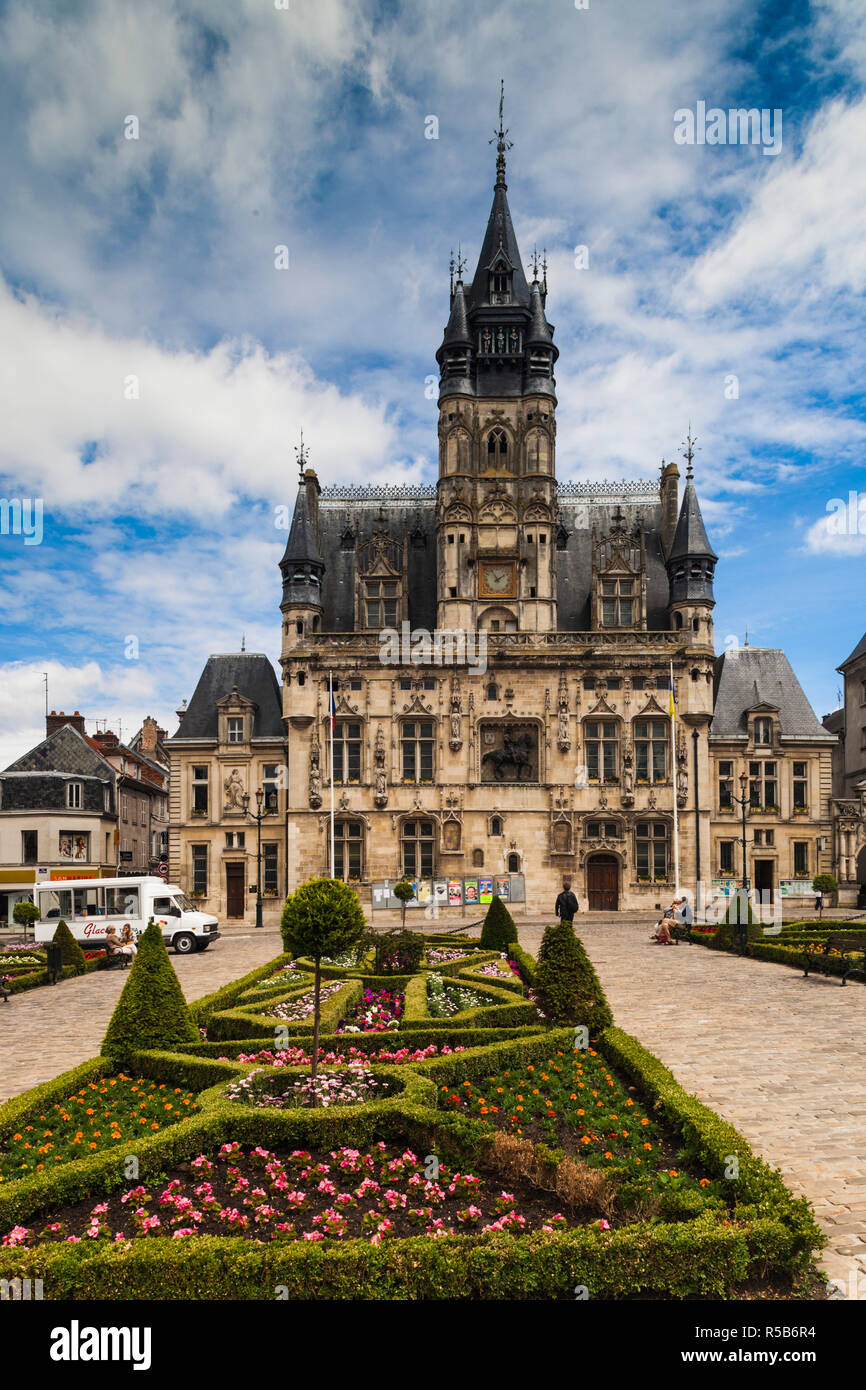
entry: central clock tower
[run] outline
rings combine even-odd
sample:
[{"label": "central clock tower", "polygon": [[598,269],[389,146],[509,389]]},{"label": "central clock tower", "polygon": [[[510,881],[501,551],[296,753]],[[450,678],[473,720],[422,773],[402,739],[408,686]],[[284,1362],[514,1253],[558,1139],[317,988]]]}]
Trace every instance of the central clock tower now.
[{"label": "central clock tower", "polygon": [[509,147],[500,103],[496,172],[492,207],[474,278],[466,285],[462,257],[452,261],[450,315],[436,359],[440,368],[439,413],[439,476],[437,488],[437,623],[443,629],[538,632],[557,629],[555,558],[559,525],[555,468],[555,362],[558,354],[545,312],[547,294],[546,262],[534,254],[529,282],[523,267],[507,199],[504,161]]}]

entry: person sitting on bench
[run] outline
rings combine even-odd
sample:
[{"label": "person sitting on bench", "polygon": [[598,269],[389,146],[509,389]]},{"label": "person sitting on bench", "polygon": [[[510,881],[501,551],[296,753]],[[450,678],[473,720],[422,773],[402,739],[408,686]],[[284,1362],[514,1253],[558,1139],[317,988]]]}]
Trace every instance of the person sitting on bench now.
[{"label": "person sitting on bench", "polygon": [[121,949],[121,945],[114,926],[110,926],[107,930],[104,942],[106,952],[110,955],[118,953]]},{"label": "person sitting on bench", "polygon": [[132,958],[136,956],[137,948],[130,923],[124,924],[120,938],[120,950]]},{"label": "person sitting on bench", "polygon": [[650,939],[657,944],[673,944],[673,939],[671,933],[671,928],[673,925],[673,920],[669,915],[665,914],[657,924],[655,933]]}]

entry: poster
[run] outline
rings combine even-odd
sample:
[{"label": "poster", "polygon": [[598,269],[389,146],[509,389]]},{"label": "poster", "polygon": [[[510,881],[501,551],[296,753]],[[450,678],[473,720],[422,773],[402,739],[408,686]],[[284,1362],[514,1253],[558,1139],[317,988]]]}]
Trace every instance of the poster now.
[{"label": "poster", "polygon": [[779,893],[781,898],[801,897],[813,898],[817,896],[810,879],[794,879],[792,880],[780,880],[779,885]]},{"label": "poster", "polygon": [[449,900],[448,895],[448,885],[447,881],[442,880],[433,882],[433,896],[434,904],[438,906],[445,906]]},{"label": "poster", "polygon": [[464,879],[464,895],[466,904],[477,904],[479,900],[478,897],[478,879]]},{"label": "poster", "polygon": [[505,902],[510,901],[510,880],[508,876],[497,876],[495,880],[495,893]]},{"label": "poster", "polygon": [[462,885],[460,880],[449,880],[448,885],[448,902],[449,906],[461,906],[463,901]]},{"label": "poster", "polygon": [[493,887],[492,880],[488,879],[482,879],[479,883],[480,904],[488,904],[492,901],[493,891]]},{"label": "poster", "polygon": [[432,898],[432,883],[428,880],[421,880],[416,883],[416,898],[418,906],[428,904]]}]

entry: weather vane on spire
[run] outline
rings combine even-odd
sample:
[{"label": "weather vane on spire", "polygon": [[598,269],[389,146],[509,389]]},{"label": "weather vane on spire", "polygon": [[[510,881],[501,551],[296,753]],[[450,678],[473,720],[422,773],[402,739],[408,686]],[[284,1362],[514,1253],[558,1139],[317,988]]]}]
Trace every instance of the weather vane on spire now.
[{"label": "weather vane on spire", "polygon": [[531,266],[533,274],[533,283],[538,283],[538,274],[540,259],[537,247],[534,247],[531,259]]},{"label": "weather vane on spire", "polygon": [[304,483],[305,466],[308,461],[308,451],[304,443],[303,432],[301,428],[300,435],[300,444],[295,449],[299,472],[299,482]]},{"label": "weather vane on spire", "polygon": [[687,437],[682,443],[685,447],[682,455],[685,459],[687,464],[687,471],[686,476],[690,481],[693,477],[693,458],[695,450],[696,438],[691,436],[691,426],[689,421]]},{"label": "weather vane on spire", "polygon": [[505,158],[506,153],[514,144],[507,139],[508,129],[503,127],[504,91],[504,79],[501,79],[499,110],[499,128],[488,143],[497,143],[496,186],[505,188],[505,169],[506,165]]},{"label": "weather vane on spire", "polygon": [[462,248],[460,243],[458,243],[458,251],[456,265],[457,280],[461,283],[463,276],[463,272],[467,263],[466,259],[462,255]]}]

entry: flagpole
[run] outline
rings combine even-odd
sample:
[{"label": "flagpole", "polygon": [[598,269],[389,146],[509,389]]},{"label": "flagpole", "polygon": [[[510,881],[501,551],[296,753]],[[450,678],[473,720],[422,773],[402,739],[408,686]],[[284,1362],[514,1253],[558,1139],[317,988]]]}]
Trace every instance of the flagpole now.
[{"label": "flagpole", "polygon": [[335,876],[335,819],[334,796],[334,734],[335,712],[334,707],[332,673],[329,672],[329,715],[330,737],[330,875],[333,880]]},{"label": "flagpole", "polygon": [[676,703],[674,689],[672,659],[670,665],[670,708],[671,730],[671,757],[673,800],[673,842],[675,885],[675,897],[680,898],[678,813],[676,774]]}]

